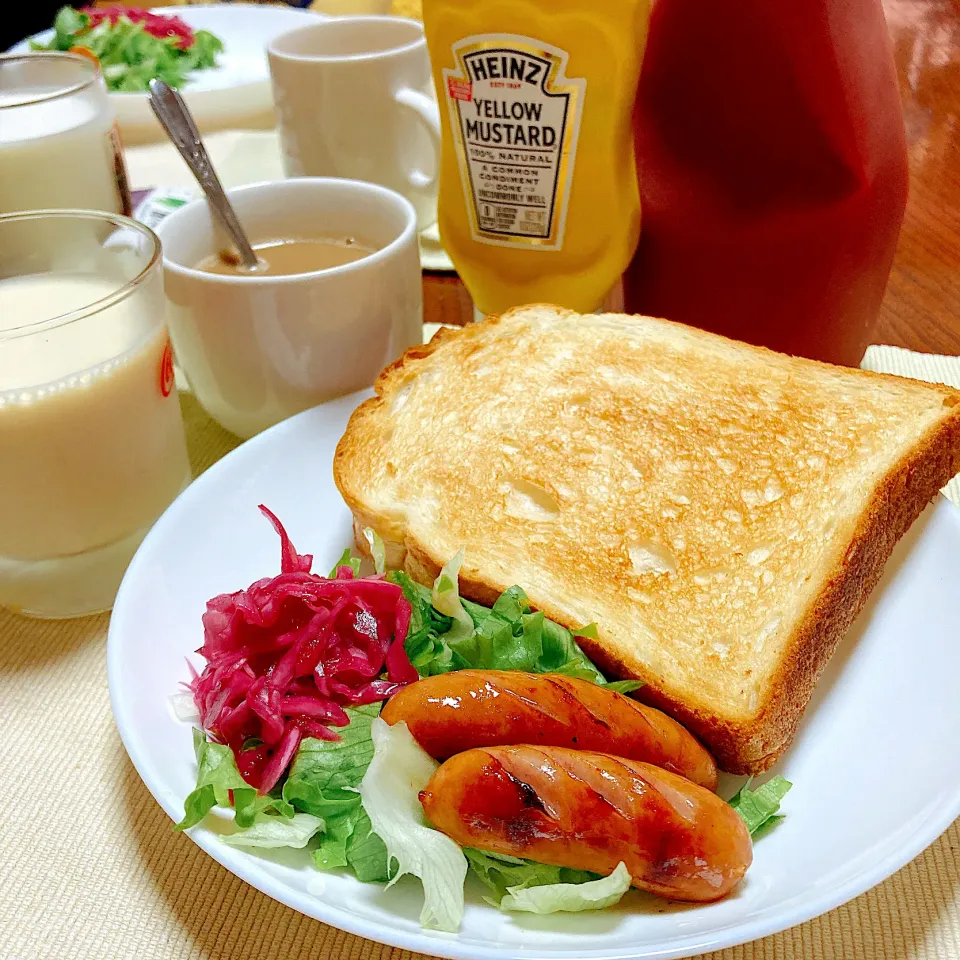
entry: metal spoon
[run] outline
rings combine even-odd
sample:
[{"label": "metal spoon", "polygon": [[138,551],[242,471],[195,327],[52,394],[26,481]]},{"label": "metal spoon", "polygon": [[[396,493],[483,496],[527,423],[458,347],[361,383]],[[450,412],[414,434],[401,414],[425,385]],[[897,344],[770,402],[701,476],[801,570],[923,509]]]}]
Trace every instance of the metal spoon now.
[{"label": "metal spoon", "polygon": [[192,116],[179,92],[160,79],[150,80],[149,103],[154,113],[200,185],[211,207],[230,236],[240,256],[242,269],[252,271],[258,269],[262,264],[255,254],[215,171]]}]

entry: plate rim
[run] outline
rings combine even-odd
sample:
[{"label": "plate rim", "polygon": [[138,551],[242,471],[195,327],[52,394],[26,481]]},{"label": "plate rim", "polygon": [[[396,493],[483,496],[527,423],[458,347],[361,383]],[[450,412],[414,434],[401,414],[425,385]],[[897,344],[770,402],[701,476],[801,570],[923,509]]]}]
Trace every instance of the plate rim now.
[{"label": "plate rim", "polygon": [[[420,931],[409,932],[382,925],[323,900],[321,896],[302,893],[258,870],[258,855],[221,844],[213,833],[200,827],[188,830],[185,835],[217,863],[265,895],[306,916],[346,932],[381,944],[454,960],[487,960],[513,957],[534,960],[676,960],[745,944],[792,928],[839,907],[882,883],[933,844],[960,815],[960,781],[956,783],[950,803],[943,803],[938,816],[930,817],[909,839],[872,866],[825,893],[764,919],[729,924],[714,935],[690,934],[667,949],[624,950],[618,947],[603,949],[526,949],[501,943],[460,942],[455,934]],[[296,433],[301,425],[333,407],[347,407],[348,414],[374,391],[365,389],[306,410],[241,443],[196,478],[171,504],[148,533],[129,566],[118,593],[114,611],[121,609],[121,616],[111,615],[107,640],[107,673],[111,710],[121,741],[141,780],[161,808],[176,823],[177,813],[162,797],[170,791],[153,777],[118,692],[120,671],[121,627],[124,621],[123,600],[159,529],[169,516],[185,509],[211,485],[216,485],[221,474],[231,474],[235,462],[251,455],[250,451],[275,443],[286,433]],[[942,497],[953,512],[960,509]],[[933,510],[944,509],[939,500]]]}]

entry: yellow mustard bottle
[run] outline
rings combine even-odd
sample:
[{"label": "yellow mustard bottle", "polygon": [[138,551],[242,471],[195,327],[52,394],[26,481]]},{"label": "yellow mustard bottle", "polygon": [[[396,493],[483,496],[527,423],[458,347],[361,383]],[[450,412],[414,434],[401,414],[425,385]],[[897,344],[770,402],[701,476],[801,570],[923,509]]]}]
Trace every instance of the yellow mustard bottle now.
[{"label": "yellow mustard bottle", "polygon": [[443,134],[439,197],[440,238],[481,313],[495,313],[525,302],[551,302],[582,312],[597,311],[631,259],[640,234],[640,205],[631,120],[649,17],[649,0],[423,0],[424,25],[440,107]]}]

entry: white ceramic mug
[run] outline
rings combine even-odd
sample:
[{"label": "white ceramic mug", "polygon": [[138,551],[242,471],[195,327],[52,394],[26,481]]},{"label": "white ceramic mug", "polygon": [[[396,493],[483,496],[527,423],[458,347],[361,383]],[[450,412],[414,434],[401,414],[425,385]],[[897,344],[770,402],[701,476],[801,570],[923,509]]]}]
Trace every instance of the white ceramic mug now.
[{"label": "white ceramic mug", "polygon": [[196,270],[196,265],[227,245],[205,200],[198,200],[174,212],[157,229],[163,245],[169,328],[179,364],[201,405],[226,429],[245,438],[318,403],[371,385],[381,369],[408,347],[422,341],[422,291],[414,207],[401,196],[376,184],[340,179],[302,178],[246,185],[228,192],[238,216],[253,244],[288,239],[352,238],[375,252],[359,260],[332,268],[288,276],[225,275]]},{"label": "white ceramic mug", "polygon": [[440,125],[423,28],[417,21],[389,16],[360,16],[325,19],[280,35],[267,46],[286,175],[347,177],[381,184],[406,196],[417,209],[418,228],[424,230],[436,221],[437,185],[440,151]]}]

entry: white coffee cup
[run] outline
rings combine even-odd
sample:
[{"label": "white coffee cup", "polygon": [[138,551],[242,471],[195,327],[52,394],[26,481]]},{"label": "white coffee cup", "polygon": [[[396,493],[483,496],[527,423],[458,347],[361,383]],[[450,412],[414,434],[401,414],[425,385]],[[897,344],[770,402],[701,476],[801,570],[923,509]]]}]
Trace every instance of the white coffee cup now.
[{"label": "white coffee cup", "polygon": [[381,369],[408,347],[422,341],[422,291],[414,207],[402,196],[378,185],[342,179],[303,178],[246,185],[227,192],[252,244],[288,239],[351,238],[376,251],[357,261],[323,270],[286,276],[226,275],[195,269],[205,258],[228,246],[205,200],[194,201],[171,214],[157,229],[163,247],[169,328],[178,362],[194,394],[207,412],[226,429],[245,438],[318,403],[371,385]]},{"label": "white coffee cup", "polygon": [[378,183],[405,195],[416,207],[419,230],[424,230],[436,221],[437,185],[440,151],[440,124],[423,27],[418,21],[388,16],[359,16],[324,19],[277,36],[267,47],[286,176],[323,176],[346,177]]}]

